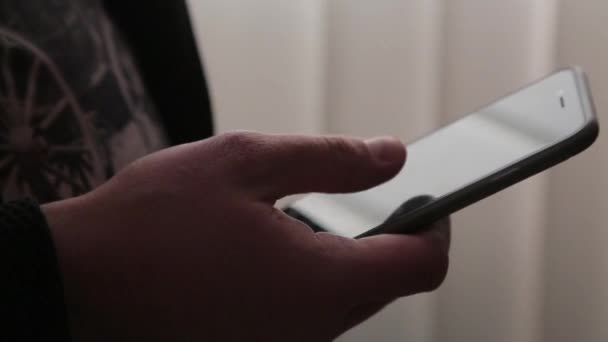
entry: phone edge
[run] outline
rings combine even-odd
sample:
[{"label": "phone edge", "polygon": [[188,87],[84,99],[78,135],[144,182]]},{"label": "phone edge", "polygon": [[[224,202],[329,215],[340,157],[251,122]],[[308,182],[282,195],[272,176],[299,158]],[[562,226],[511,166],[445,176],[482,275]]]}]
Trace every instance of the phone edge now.
[{"label": "phone edge", "polygon": [[489,175],[468,187],[459,190],[428,205],[415,210],[406,216],[386,222],[355,237],[358,239],[383,234],[415,234],[424,231],[429,224],[440,217],[447,216],[484,199],[506,188],[544,171],[573,157],[590,147],[595,141],[599,134],[599,125],[596,114],[594,101],[589,85],[588,77],[579,66],[558,69],[555,73],[568,70],[573,73],[578,93],[587,121],[584,127],[575,134],[559,143],[539,152],[535,155],[515,163],[509,167]]}]

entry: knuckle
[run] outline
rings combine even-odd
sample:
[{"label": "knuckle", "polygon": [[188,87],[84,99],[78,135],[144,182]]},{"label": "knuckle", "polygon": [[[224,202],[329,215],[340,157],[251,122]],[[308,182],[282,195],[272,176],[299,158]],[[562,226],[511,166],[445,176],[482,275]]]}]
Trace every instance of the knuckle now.
[{"label": "knuckle", "polygon": [[[326,149],[332,161],[333,166],[337,166],[351,170],[350,176],[352,176],[356,179],[358,170],[360,170],[360,165],[367,165],[361,161],[368,156],[368,152],[367,148],[363,142],[352,139],[349,139],[337,137],[326,137],[322,139],[325,150]],[[346,177],[343,181],[349,181]]]},{"label": "knuckle", "polygon": [[273,166],[271,158],[273,146],[266,135],[260,133],[247,131],[235,131],[222,134],[218,137],[219,151],[219,157],[225,160],[231,170],[237,174],[239,178],[248,183],[256,182],[267,173],[268,169]]},{"label": "knuckle", "polygon": [[348,188],[354,190],[362,189],[366,188],[368,184],[374,183],[378,175],[373,168],[374,163],[370,162],[371,158],[370,152],[364,142],[354,139],[350,139],[335,137],[324,138],[324,147],[327,151],[329,163],[323,166],[330,169],[334,172],[339,169],[343,176],[335,180],[335,186],[338,188]]},{"label": "knuckle", "polygon": [[336,157],[347,160],[352,160],[352,156],[359,156],[367,154],[367,149],[363,142],[355,140],[338,137],[324,137],[323,140],[325,147],[331,153]]},{"label": "knuckle", "polygon": [[222,134],[218,138],[220,154],[221,158],[226,158],[233,162],[240,163],[247,163],[257,159],[259,154],[265,150],[265,143],[263,134],[253,132],[239,131],[235,131]]},{"label": "knuckle", "polygon": [[230,132],[224,133],[217,137],[218,142],[227,149],[234,150],[240,150],[259,143],[260,140],[262,140],[262,134],[254,132],[248,131],[232,131]]}]

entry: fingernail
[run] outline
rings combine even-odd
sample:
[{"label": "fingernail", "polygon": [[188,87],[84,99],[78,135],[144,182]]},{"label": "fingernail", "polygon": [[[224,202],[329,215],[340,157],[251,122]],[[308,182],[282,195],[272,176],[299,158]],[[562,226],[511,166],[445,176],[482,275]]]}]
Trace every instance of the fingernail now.
[{"label": "fingernail", "polygon": [[449,223],[449,219],[445,219],[435,223],[425,234],[425,235],[429,237],[438,243],[445,252],[446,254],[449,253],[451,244],[451,228]]},{"label": "fingernail", "polygon": [[404,147],[401,141],[393,137],[380,137],[367,140],[365,142],[373,156],[379,161],[383,163],[391,163],[403,160],[404,151]]}]

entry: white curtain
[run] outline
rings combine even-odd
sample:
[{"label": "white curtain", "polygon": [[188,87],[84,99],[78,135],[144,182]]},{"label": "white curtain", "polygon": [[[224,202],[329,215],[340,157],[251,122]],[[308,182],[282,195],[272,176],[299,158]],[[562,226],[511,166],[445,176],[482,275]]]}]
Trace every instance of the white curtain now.
[{"label": "white curtain", "polygon": [[[190,0],[190,8],[210,81],[218,130],[249,129],[271,132],[340,133],[367,136],[392,134],[409,141],[563,65],[580,64],[589,73],[601,121],[608,97],[608,2],[604,0],[270,0]],[[608,228],[608,155],[602,152],[607,141],[602,137],[592,150],[549,173],[545,173],[460,212],[454,216],[454,240],[451,270],[445,285],[439,292],[399,301],[372,320],[342,337],[341,341],[608,341]]]}]

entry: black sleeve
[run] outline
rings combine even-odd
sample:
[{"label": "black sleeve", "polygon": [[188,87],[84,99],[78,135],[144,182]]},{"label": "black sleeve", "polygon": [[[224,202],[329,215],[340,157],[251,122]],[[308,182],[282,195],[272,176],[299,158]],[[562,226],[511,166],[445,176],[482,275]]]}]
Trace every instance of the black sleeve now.
[{"label": "black sleeve", "polygon": [[69,341],[69,330],[63,292],[63,286],[52,239],[46,220],[38,205],[32,201],[26,200],[0,204],[0,341]]},{"label": "black sleeve", "polygon": [[202,65],[185,0],[148,0],[143,6],[141,1],[104,0],[105,7],[109,15],[125,36],[136,59],[148,91],[160,112],[166,130],[173,144],[180,144],[210,137],[213,133],[212,105],[208,92],[204,69]]}]

